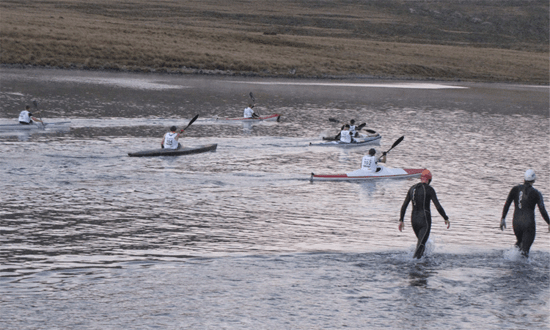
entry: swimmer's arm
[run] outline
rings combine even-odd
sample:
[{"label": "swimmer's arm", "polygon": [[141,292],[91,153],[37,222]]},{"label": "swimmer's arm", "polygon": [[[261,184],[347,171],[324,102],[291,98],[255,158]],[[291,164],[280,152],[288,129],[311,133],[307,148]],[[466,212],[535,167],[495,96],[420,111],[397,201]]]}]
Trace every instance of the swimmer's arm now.
[{"label": "swimmer's arm", "polygon": [[431,192],[431,198],[436,208],[440,215],[444,218],[445,222],[448,226],[449,227],[450,226],[449,219],[440,203],[439,202],[435,191],[432,187],[430,194]]},{"label": "swimmer's arm", "polygon": [[505,219],[508,212],[510,206],[513,200],[516,193],[517,187],[513,187],[509,193],[504,206],[501,219]]},{"label": "swimmer's arm", "polygon": [[399,230],[401,231],[404,225],[404,218],[406,211],[406,210],[411,199],[410,198],[410,189],[408,192],[401,208],[400,214],[399,225]]},{"label": "swimmer's arm", "polygon": [[545,207],[542,194],[539,191],[539,197],[537,203],[539,210],[543,218],[547,223],[549,226],[549,232],[550,230],[550,219],[547,211],[545,208]]}]

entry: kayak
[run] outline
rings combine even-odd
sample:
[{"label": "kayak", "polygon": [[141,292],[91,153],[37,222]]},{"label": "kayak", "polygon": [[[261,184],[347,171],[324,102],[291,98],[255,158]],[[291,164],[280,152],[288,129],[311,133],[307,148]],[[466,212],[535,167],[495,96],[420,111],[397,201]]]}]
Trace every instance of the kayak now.
[{"label": "kayak", "polygon": [[30,130],[47,128],[56,127],[62,126],[70,123],[70,121],[67,121],[63,122],[57,122],[47,123],[43,125],[39,123],[34,123],[29,125],[19,124],[6,124],[0,125],[0,131],[7,130]]},{"label": "kayak", "polygon": [[166,156],[177,156],[184,155],[201,153],[209,151],[215,151],[217,147],[217,144],[208,144],[210,145],[205,145],[193,147],[186,147],[178,149],[157,149],[141,151],[133,153],[128,153],[128,156],[133,157],[143,157]]},{"label": "kayak", "polygon": [[246,118],[242,117],[236,118],[216,118],[216,120],[224,120],[240,122],[248,122],[269,121],[275,121],[279,122],[280,120],[280,114],[271,114],[273,115],[262,116],[255,118]]},{"label": "kayak", "polygon": [[376,135],[378,136],[368,136],[363,139],[359,140],[358,142],[348,143],[343,142],[339,141],[330,141],[318,143],[312,143],[310,142],[309,146],[333,146],[345,148],[350,148],[363,146],[368,145],[375,143],[379,143],[381,139],[381,135]]},{"label": "kayak", "polygon": [[[379,134],[378,133],[374,134],[368,134],[370,135],[360,133],[358,137],[355,137],[356,140],[361,141],[362,141],[369,138],[379,136]],[[339,141],[339,137],[337,140],[336,138],[331,136],[332,137],[322,137],[323,141]]]},{"label": "kayak", "polygon": [[419,177],[424,169],[411,169],[389,168],[379,165],[378,167],[382,169],[377,172],[373,172],[369,170],[361,169],[357,170],[344,174],[322,174],[320,175],[312,173],[311,172],[310,181],[356,181],[378,179],[401,178],[406,178]]}]

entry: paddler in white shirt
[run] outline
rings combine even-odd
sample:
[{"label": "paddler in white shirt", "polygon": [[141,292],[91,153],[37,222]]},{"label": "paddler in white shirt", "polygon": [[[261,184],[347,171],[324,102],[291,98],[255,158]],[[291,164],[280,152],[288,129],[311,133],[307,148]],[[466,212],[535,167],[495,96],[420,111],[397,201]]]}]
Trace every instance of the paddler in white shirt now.
[{"label": "paddler in white shirt", "polygon": [[350,130],[350,134],[352,137],[356,137],[357,135],[355,121],[356,120],[352,119],[350,121],[350,127],[349,132]]},{"label": "paddler in white shirt", "polygon": [[362,169],[364,170],[368,170],[373,172],[377,172],[381,170],[377,167],[377,163],[382,162],[382,163],[386,163],[386,152],[383,152],[382,156],[378,157],[375,156],[376,152],[377,151],[373,148],[372,147],[369,151],[369,155],[364,156],[362,160]]},{"label": "paddler in white shirt", "polygon": [[180,143],[178,141],[180,134],[184,132],[183,128],[178,134],[177,130],[177,126],[172,126],[170,129],[170,131],[165,134],[161,143],[161,147],[163,148],[170,149],[179,149],[182,147]]},{"label": "paddler in white shirt", "polygon": [[252,104],[248,104],[248,107],[244,109],[243,117],[246,118],[258,118],[259,116],[253,111],[254,105]]},{"label": "paddler in white shirt", "polygon": [[349,130],[351,125],[347,124],[345,125],[344,125],[340,133],[340,142],[349,143],[356,142],[354,138],[351,135]]},{"label": "paddler in white shirt", "polygon": [[30,107],[27,105],[25,110],[21,111],[21,112],[19,116],[19,123],[25,125],[29,125],[34,123],[32,122],[38,122],[43,123],[43,121],[34,117],[32,113],[30,113]]}]

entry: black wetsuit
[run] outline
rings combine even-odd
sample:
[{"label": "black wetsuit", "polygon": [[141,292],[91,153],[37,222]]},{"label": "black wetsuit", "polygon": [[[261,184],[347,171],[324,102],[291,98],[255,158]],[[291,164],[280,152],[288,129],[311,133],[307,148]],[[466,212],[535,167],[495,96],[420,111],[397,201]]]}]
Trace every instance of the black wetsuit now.
[{"label": "black wetsuit", "polygon": [[550,224],[549,216],[545,208],[542,194],[529,183],[526,183],[512,188],[505,203],[502,215],[502,219],[506,218],[507,213],[513,200],[515,207],[513,217],[513,228],[517,239],[516,246],[521,250],[523,255],[528,257],[530,248],[534,241],[536,229],[535,218],[535,206],[538,205],[540,211],[545,221]]},{"label": "black wetsuit", "polygon": [[411,221],[413,229],[418,239],[416,248],[414,258],[421,258],[424,252],[426,243],[429,237],[431,226],[431,221],[430,202],[432,200],[437,210],[444,219],[449,220],[438,200],[434,189],[428,183],[418,183],[410,188],[401,209],[400,217],[400,221],[403,221],[409,201],[412,201],[413,207],[411,217]]}]

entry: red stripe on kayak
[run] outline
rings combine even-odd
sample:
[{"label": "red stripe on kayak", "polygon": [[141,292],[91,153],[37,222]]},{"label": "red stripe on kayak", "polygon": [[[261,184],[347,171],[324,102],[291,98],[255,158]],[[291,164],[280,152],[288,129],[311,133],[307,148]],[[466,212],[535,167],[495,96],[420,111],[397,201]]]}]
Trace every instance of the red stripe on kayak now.
[{"label": "red stripe on kayak", "polygon": [[404,169],[404,171],[405,171],[409,174],[418,174],[422,173],[423,170],[426,170],[424,169]]}]

